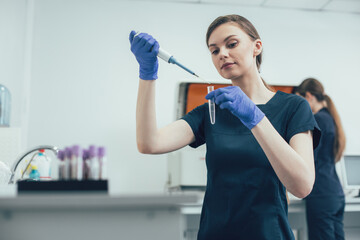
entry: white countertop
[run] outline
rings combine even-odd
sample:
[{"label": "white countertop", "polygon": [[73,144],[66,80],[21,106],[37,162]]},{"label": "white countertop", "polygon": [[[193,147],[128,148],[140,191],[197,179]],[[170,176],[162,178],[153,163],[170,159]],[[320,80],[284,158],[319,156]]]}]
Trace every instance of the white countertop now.
[{"label": "white countertop", "polygon": [[[304,213],[305,207],[305,201],[302,199],[297,198],[293,197],[295,198],[290,198],[290,202],[288,206],[288,212],[291,213]],[[346,202],[345,209],[346,212],[359,212],[360,210],[360,199],[358,196],[357,198],[351,197],[346,197],[345,202]],[[185,214],[191,215],[192,214],[201,214],[202,204],[203,203],[199,202],[198,203],[194,203],[184,204],[185,205],[182,209],[182,213]]]},{"label": "white countertop", "polygon": [[78,209],[90,209],[94,208],[111,209],[126,209],[157,208],[180,208],[187,204],[196,204],[202,200],[202,196],[195,193],[170,193],[138,194],[111,194],[111,195],[104,193],[52,193],[32,193],[16,194],[16,191],[8,187],[9,188],[0,188],[0,210],[41,209],[67,209],[71,208]]},{"label": "white countertop", "polygon": [[[200,214],[202,206],[203,192],[185,193],[181,192],[150,194],[124,194],[110,195],[103,193],[49,193],[29,194],[29,193],[17,195],[14,186],[0,186],[0,210],[38,209],[63,209],[67,208],[82,209],[100,208],[105,209],[129,209],[134,208],[138,209],[145,208],[181,208],[182,214]],[[289,213],[299,213],[304,211],[305,201],[294,197],[290,196]],[[360,211],[360,198],[347,197],[345,211]]]}]

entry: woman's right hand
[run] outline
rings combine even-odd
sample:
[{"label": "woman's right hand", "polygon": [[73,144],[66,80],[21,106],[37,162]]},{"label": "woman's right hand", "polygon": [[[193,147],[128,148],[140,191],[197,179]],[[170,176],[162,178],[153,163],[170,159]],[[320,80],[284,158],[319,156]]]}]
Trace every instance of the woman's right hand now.
[{"label": "woman's right hand", "polygon": [[213,91],[206,95],[206,99],[214,99],[215,103],[220,106],[221,109],[227,109],[234,115],[239,118],[242,123],[250,130],[260,122],[264,118],[264,114],[238,86],[227,86],[229,87],[220,88]]},{"label": "woman's right hand", "polygon": [[139,75],[140,79],[147,80],[156,80],[157,78],[158,65],[158,61],[157,57],[159,49],[159,43],[150,35],[146,33],[142,33],[138,34],[135,31],[131,31],[129,38],[131,46],[131,50],[135,56],[139,64],[140,69],[139,70]]}]

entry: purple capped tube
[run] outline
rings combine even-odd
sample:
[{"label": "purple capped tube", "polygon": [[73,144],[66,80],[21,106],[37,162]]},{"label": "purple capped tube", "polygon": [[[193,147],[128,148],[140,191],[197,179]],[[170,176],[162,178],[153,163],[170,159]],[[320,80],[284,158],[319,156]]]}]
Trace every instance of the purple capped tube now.
[{"label": "purple capped tube", "polygon": [[97,150],[95,146],[93,145],[92,144],[89,148],[88,154],[89,154],[90,167],[89,178],[92,180],[99,180],[100,176],[100,171],[99,166],[100,168],[98,157],[97,159],[96,150]]},{"label": "purple capped tube", "polygon": [[104,147],[99,147],[98,150],[98,159],[100,167],[100,176],[99,176],[101,180],[106,180],[107,178],[107,163],[106,152],[106,148]]},{"label": "purple capped tube", "polygon": [[82,150],[80,146],[78,145],[74,145],[72,148],[72,179],[77,180],[82,180],[83,178],[83,161]]},{"label": "purple capped tube", "polygon": [[67,147],[65,149],[65,167],[64,176],[65,178],[63,179],[67,180],[71,179],[71,163],[72,153],[71,148]]},{"label": "purple capped tube", "polygon": [[90,163],[88,155],[88,150],[87,149],[83,149],[83,167],[84,165],[83,170],[83,179],[85,180],[89,179],[89,175]]},{"label": "purple capped tube", "polygon": [[59,160],[59,169],[58,174],[59,180],[64,180],[65,178],[65,154],[64,150],[59,150],[57,156],[57,157]]}]

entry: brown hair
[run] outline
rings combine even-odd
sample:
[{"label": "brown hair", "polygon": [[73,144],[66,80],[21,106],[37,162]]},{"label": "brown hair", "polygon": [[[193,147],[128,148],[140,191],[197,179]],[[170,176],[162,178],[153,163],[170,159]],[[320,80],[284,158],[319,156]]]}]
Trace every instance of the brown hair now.
[{"label": "brown hair", "polygon": [[325,94],[323,85],[315,78],[307,78],[300,84],[296,91],[301,95],[305,96],[306,92],[308,92],[315,96],[319,102],[326,101],[326,106],[334,120],[335,124],[335,133],[334,150],[335,162],[338,162],[340,160],[345,148],[346,143],[346,139],[343,127],[341,123],[340,117],[336,108],[333,102],[329,96]]},{"label": "brown hair", "polygon": [[[229,15],[221,16],[217,18],[212,22],[208,28],[206,35],[206,43],[208,47],[208,43],[210,36],[215,29],[219,26],[226,23],[230,22],[234,22],[238,24],[241,30],[242,29],[250,38],[250,39],[254,41],[258,39],[261,39],[256,29],[250,21],[243,17],[235,14],[231,14],[233,15]],[[260,72],[260,68],[262,61],[262,51],[260,54],[256,56],[256,65],[259,72]],[[263,83],[265,87],[272,91],[274,91],[265,81],[261,78]]]},{"label": "brown hair", "polygon": [[[221,16],[217,18],[212,22],[208,28],[206,35],[206,43],[208,47],[208,41],[213,31],[219,26],[226,23],[230,22],[234,22],[238,24],[240,28],[241,29],[249,36],[251,40],[256,41],[254,40],[260,39],[260,36],[255,28],[250,21],[243,17],[238,15],[232,14],[233,15],[229,15]],[[256,56],[256,64],[259,71],[260,71],[260,66],[262,62],[262,51],[260,54]]]}]

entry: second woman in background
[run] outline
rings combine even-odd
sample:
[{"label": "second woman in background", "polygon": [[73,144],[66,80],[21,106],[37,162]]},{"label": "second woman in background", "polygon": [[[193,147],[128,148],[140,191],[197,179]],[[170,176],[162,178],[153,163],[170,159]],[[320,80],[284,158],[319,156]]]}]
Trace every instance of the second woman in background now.
[{"label": "second woman in background", "polygon": [[324,88],[320,82],[313,78],[308,78],[302,82],[296,91],[308,101],[317,122],[322,132],[320,143],[314,153],[316,178],[312,192],[306,197],[306,209],[308,229],[308,234],[309,240],[318,240],[322,239],[331,240],[337,240],[344,239],[343,222],[344,209],[345,203],[343,190],[336,172],[335,167],[336,162],[340,161],[345,147],[345,134],[337,111],[330,97],[325,94]]}]

